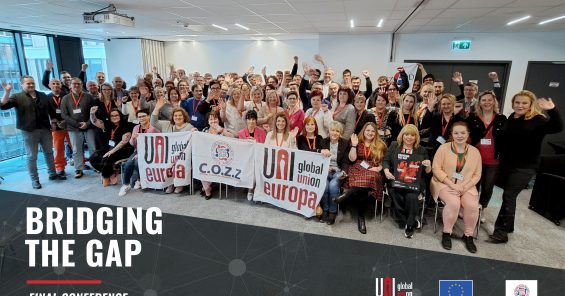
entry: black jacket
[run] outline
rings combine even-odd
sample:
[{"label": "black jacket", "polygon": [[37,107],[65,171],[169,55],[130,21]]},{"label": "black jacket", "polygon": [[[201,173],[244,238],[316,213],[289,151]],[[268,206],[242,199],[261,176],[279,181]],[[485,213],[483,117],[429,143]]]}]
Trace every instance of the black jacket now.
[{"label": "black jacket", "polygon": [[[399,156],[401,149],[395,140],[389,146],[386,154],[383,161],[383,169],[388,169],[394,176],[399,163]],[[424,147],[421,146],[416,149],[414,149],[409,161],[415,161],[420,162],[424,160],[429,160],[428,153]],[[426,174],[425,167],[421,166],[419,172],[421,178],[420,179],[419,192],[425,192],[426,182],[424,177]]]},{"label": "black jacket", "polygon": [[[480,117],[475,114],[477,113],[472,113],[465,119],[468,125],[470,130],[471,143],[474,147],[479,143],[482,138],[484,138],[488,131]],[[495,155],[495,159],[499,159],[499,141],[502,130],[505,124],[507,119],[504,115],[495,113],[494,118],[489,126],[492,131],[494,141]]]},{"label": "black jacket", "polygon": [[366,123],[371,122],[376,123],[376,119],[374,115],[366,110],[364,110],[360,117],[356,111],[356,119],[355,134],[359,134]]},{"label": "black jacket", "polygon": [[16,108],[17,119],[16,124],[16,128],[24,131],[31,132],[37,129],[51,129],[50,121],[48,111],[48,99],[47,95],[40,91],[36,91],[36,100],[34,101],[32,97],[26,92],[22,91],[11,95],[6,104],[0,106],[0,110],[7,110],[11,108]]},{"label": "black jacket", "polygon": [[428,142],[428,146],[433,148],[433,155],[442,144],[436,140],[440,135],[447,141],[451,134],[451,128],[453,124],[458,121],[464,121],[458,114],[454,114],[446,125],[445,132],[442,132],[442,128],[443,120],[442,122],[443,113],[439,112],[435,112],[432,116],[430,123],[430,136]]},{"label": "black jacket", "polygon": [[[347,171],[348,166],[349,168],[350,161],[348,157],[348,155],[350,148],[350,141],[342,138],[340,138],[338,144],[338,152],[336,160],[339,168],[343,171]],[[331,141],[329,137],[327,137],[322,140],[320,144],[320,148],[323,149],[330,149],[330,145]]]}]

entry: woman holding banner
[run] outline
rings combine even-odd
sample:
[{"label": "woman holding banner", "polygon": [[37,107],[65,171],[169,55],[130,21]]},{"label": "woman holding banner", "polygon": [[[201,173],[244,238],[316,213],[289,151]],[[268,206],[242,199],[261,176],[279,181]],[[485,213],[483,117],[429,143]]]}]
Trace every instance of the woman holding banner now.
[{"label": "woman holding banner", "polygon": [[[240,131],[238,136],[240,140],[241,139],[253,141],[257,143],[264,143],[266,138],[266,132],[262,129],[257,126],[257,122],[258,118],[256,110],[251,110],[246,112],[246,127]],[[247,196],[250,201],[253,199],[254,188],[248,190]]]},{"label": "woman holding banner", "polygon": [[[153,127],[161,132],[180,132],[191,131],[193,127],[189,122],[189,118],[188,114],[184,109],[179,107],[173,108],[172,113],[171,119],[169,121],[165,120],[158,120],[159,113],[161,109],[167,102],[164,97],[160,97],[157,101],[154,109],[151,115],[150,122]],[[172,184],[166,188],[165,192],[169,194],[173,192],[178,193],[182,192],[185,188],[182,186],[176,187]]]},{"label": "woman holding banner", "polygon": [[337,205],[335,199],[339,196],[341,187],[342,180],[346,175],[345,173],[349,165],[348,153],[349,149],[349,141],[342,138],[343,129],[343,125],[336,121],[330,122],[329,131],[329,137],[323,139],[320,143],[321,153],[325,156],[330,158],[330,163],[325,192],[320,202],[323,210],[323,214],[320,221],[330,225],[334,224],[337,214]]},{"label": "woman holding banner", "polygon": [[110,121],[104,121],[97,118],[95,114],[98,110],[99,106],[93,106],[90,111],[90,117],[91,123],[103,132],[107,141],[102,147],[91,155],[90,160],[92,166],[102,174],[102,181],[105,188],[111,184],[115,186],[118,182],[118,176],[114,169],[114,164],[117,160],[128,158],[132,153],[134,149],[129,143],[134,124],[128,122],[117,108],[112,109],[108,112]]},{"label": "woman holding banner", "polygon": [[279,147],[288,148],[297,148],[296,141],[296,136],[299,130],[296,128],[289,132],[289,120],[285,112],[280,112],[275,117],[274,125],[271,131],[268,132],[266,137],[265,144]]},{"label": "woman holding banner", "polygon": [[420,228],[421,222],[416,219],[418,215],[418,196],[425,193],[425,179],[423,175],[424,172],[428,174],[431,172],[431,164],[426,149],[420,146],[420,138],[418,128],[412,124],[407,124],[402,129],[398,135],[396,141],[392,142],[386,155],[383,164],[385,176],[391,182],[390,193],[397,215],[399,226],[405,228],[405,235],[407,239],[413,236],[415,228]]},{"label": "woman holding banner", "polygon": [[304,121],[304,128],[302,134],[298,136],[296,141],[297,143],[297,149],[301,150],[313,152],[321,152],[320,144],[323,138],[318,134],[318,126],[314,117],[307,117]]},{"label": "woman holding banner", "polygon": [[341,203],[350,197],[355,199],[357,203],[358,225],[358,229],[363,235],[367,232],[364,218],[365,206],[371,196],[379,201],[382,197],[383,185],[383,179],[381,174],[382,168],[382,162],[387,149],[386,145],[382,139],[378,136],[376,123],[371,122],[367,122],[358,136],[354,134],[351,137],[351,147],[348,156],[350,161],[354,163],[348,168],[348,190],[343,194],[337,198],[336,203]]},{"label": "woman holding banner", "polygon": [[[224,128],[219,114],[214,109],[207,114],[207,118],[208,126],[203,129],[202,132],[207,133],[214,135],[220,135],[230,137],[234,137],[234,134]],[[206,201],[212,198],[212,183],[207,181],[201,181]]]}]

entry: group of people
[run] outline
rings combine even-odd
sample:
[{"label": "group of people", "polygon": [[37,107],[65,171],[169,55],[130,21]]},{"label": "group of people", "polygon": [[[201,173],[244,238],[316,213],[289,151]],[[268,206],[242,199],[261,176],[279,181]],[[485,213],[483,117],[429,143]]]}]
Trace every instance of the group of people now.
[{"label": "group of people", "polygon": [[[479,218],[479,208],[487,208],[495,183],[504,189],[502,206],[489,241],[504,244],[514,229],[517,196],[535,174],[544,135],[562,131],[563,122],[551,99],[538,98],[531,91],[523,90],[512,96],[512,113],[508,118],[499,112],[501,84],[496,73],[488,73],[493,88],[479,93],[477,84],[464,81],[461,73],[454,73],[452,80],[460,86],[461,94],[457,96],[444,92],[444,84],[419,65],[423,79],[414,81],[412,90],[402,66],[393,80],[380,76],[374,89],[368,71],[361,72],[367,88],[361,91],[361,78],[346,70],[338,84],[334,72],[318,54],[314,59],[323,65],[323,72],[304,62],[302,75],[298,74],[298,57],[294,57],[293,69],[268,76],[264,67],[261,74],[253,74],[253,67],[243,74],[229,73],[212,78],[210,74],[188,73],[171,65],[169,79],[165,81],[156,70],[141,77],[127,91],[122,77],[115,77],[112,84],[106,82],[104,73],[99,72],[95,81],[85,82],[85,64],[78,78],[72,78],[68,72],[61,72],[61,81],[47,73],[42,82],[52,90],[48,95],[36,90],[33,76],[22,76],[20,93],[11,94],[12,86],[4,82],[1,109],[17,108],[17,126],[22,132],[26,148],[28,169],[34,189],[41,189],[36,164],[39,145],[43,150],[50,180],[66,180],[65,146],[71,147],[75,178],[82,178],[86,160],[101,174],[103,186],[119,184],[117,166],[122,163],[122,185],[118,196],[124,196],[133,188],[141,188],[137,175],[137,137],[143,133],[195,131],[322,154],[330,159],[326,190],[321,200],[319,220],[330,225],[335,223],[339,205],[357,216],[359,232],[366,234],[365,213],[374,200],[381,200],[386,187],[391,198],[396,220],[409,239],[421,225],[418,213],[421,201],[428,197],[443,205],[443,231],[441,245],[450,250],[453,229],[462,208],[465,247],[472,253],[478,251],[472,237]],[[207,200],[212,197],[212,183],[202,181],[202,194]],[[166,193],[181,193],[184,188],[172,185],[165,189]],[[83,151],[85,142],[89,152],[88,158]],[[254,199],[251,189],[247,199]]]}]

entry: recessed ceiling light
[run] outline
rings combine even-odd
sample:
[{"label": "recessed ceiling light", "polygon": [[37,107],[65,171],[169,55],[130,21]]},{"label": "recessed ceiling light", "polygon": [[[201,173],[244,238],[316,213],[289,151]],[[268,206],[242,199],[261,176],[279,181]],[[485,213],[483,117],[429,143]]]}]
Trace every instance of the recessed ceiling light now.
[{"label": "recessed ceiling light", "polygon": [[532,16],[527,15],[529,16],[525,16],[511,21],[506,24],[509,25],[509,26],[522,21],[529,19]]},{"label": "recessed ceiling light", "polygon": [[539,23],[539,25],[543,25],[547,23],[553,22],[558,20],[563,19],[565,18],[565,15],[551,19],[546,20]]},{"label": "recessed ceiling light", "polygon": [[227,28],[214,24],[212,24],[212,26],[223,30],[225,31],[229,30]]},{"label": "recessed ceiling light", "polygon": [[380,19],[377,25],[377,27],[381,28],[383,26],[384,20],[385,19]]},{"label": "recessed ceiling light", "polygon": [[353,18],[351,21],[350,19],[350,27],[353,28],[355,27]]},{"label": "recessed ceiling light", "polygon": [[277,41],[277,39],[273,37],[269,36],[268,38],[274,41]]},{"label": "recessed ceiling light", "polygon": [[235,24],[235,25],[245,30],[251,30],[249,28],[238,23]]}]

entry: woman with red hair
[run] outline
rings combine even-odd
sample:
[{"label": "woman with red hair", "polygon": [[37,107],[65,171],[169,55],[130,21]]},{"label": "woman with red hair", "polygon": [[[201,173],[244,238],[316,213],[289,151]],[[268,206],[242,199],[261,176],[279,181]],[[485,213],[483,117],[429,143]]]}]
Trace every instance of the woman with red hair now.
[{"label": "woman with red hair", "polygon": [[301,135],[297,136],[297,148],[300,150],[315,152],[321,152],[320,146],[321,140],[322,142],[323,137],[318,134],[318,126],[315,118],[311,116],[304,119],[304,128]]}]

